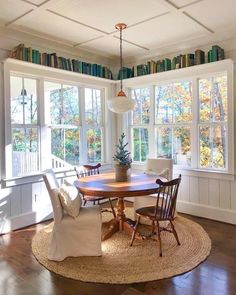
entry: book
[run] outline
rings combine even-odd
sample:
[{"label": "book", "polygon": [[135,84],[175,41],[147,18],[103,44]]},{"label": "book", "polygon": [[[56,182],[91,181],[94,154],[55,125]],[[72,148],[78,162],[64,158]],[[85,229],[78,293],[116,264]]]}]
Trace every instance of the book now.
[{"label": "book", "polygon": [[195,51],[194,59],[194,63],[195,65],[204,64],[205,62],[205,52],[199,49],[198,49],[196,50]]}]

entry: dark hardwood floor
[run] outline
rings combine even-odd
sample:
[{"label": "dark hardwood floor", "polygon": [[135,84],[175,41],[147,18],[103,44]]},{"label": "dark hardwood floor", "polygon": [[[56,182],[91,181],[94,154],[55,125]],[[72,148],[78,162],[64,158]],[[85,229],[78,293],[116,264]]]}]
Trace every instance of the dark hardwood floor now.
[{"label": "dark hardwood floor", "polygon": [[65,278],[50,272],[37,262],[31,252],[31,240],[35,233],[42,228],[46,223],[33,226],[4,235],[0,237],[0,295],[64,295],[94,294],[99,295],[116,295],[120,294],[125,295],[137,295],[146,294],[150,295],[159,294],[177,294],[186,295],[205,294],[220,295],[236,294],[236,226],[187,215],[182,215],[201,224],[208,233],[212,241],[212,250],[210,255],[206,261],[190,272],[168,279],[144,283],[124,285],[118,285],[87,283]]}]

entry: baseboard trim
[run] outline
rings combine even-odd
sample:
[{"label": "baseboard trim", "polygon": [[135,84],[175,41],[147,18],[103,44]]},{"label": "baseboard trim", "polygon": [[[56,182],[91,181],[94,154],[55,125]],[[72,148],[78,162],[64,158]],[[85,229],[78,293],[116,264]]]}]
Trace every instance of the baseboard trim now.
[{"label": "baseboard trim", "polygon": [[177,203],[177,211],[180,212],[200,217],[208,218],[214,220],[228,223],[236,225],[236,211],[234,210],[227,209],[214,207],[200,204],[196,203],[192,203],[179,200]]},{"label": "baseboard trim", "polygon": [[8,218],[3,218],[5,219],[0,220],[0,234],[5,234],[17,229],[23,228],[37,223],[51,219],[53,216],[51,207],[50,206],[45,208],[39,212],[29,212],[16,216]]}]

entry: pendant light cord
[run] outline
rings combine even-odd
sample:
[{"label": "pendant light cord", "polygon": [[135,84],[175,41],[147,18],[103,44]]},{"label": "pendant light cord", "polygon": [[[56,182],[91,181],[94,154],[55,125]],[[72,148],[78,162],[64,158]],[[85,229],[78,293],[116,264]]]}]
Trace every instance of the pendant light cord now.
[{"label": "pendant light cord", "polygon": [[123,60],[122,55],[122,28],[120,28],[120,72],[121,70],[120,74],[120,78],[121,76],[120,81],[121,87],[121,91],[123,91],[123,69],[122,58]]}]

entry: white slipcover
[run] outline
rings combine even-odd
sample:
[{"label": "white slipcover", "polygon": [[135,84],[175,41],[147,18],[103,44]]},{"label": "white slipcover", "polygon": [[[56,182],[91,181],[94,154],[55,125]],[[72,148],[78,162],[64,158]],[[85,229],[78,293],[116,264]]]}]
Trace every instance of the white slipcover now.
[{"label": "white slipcover", "polygon": [[98,256],[102,255],[101,244],[101,214],[99,206],[85,207],[81,207],[78,217],[74,218],[63,212],[58,193],[59,186],[53,170],[47,170],[43,177],[50,196],[54,215],[54,222],[48,252],[48,259],[50,260],[61,261],[70,256],[72,257],[83,256]]},{"label": "white slipcover", "polygon": [[[158,178],[158,174],[161,174],[164,170],[168,169],[168,176],[169,174],[168,180],[174,179],[173,178],[173,161],[172,159],[158,158],[148,158],[146,162],[146,168],[145,173],[156,173]],[[148,206],[152,206],[156,205],[156,193],[152,195],[135,197],[134,200],[134,215],[135,215],[135,211],[139,208]],[[141,218],[140,223],[149,224],[150,224],[150,221]],[[136,216],[135,216],[135,220],[136,218]]]}]

